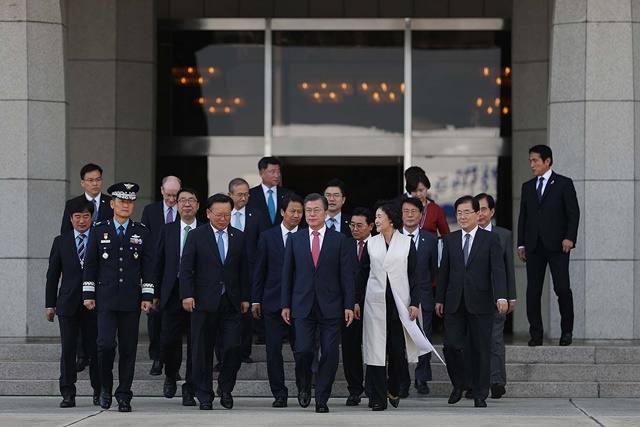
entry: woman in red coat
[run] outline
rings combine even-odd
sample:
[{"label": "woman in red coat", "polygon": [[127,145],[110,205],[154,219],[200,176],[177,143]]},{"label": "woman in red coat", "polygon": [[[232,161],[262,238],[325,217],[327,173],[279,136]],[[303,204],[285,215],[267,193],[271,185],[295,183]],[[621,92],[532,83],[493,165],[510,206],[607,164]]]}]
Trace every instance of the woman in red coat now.
[{"label": "woman in red coat", "polygon": [[430,187],[430,182],[425,173],[416,173],[407,176],[406,190],[415,198],[421,201],[424,207],[420,223],[420,227],[432,233],[437,237],[443,237],[451,232],[447,222],[443,209],[432,200],[427,197],[427,193]]}]

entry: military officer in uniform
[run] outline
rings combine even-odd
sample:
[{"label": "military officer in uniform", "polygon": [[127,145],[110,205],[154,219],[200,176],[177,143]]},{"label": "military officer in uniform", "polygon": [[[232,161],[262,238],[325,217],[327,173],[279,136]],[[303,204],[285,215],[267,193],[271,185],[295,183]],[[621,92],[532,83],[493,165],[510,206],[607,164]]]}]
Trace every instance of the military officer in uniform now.
[{"label": "military officer in uniform", "polygon": [[149,231],[144,225],[130,220],[139,188],[138,184],[123,182],[111,186],[108,191],[111,196],[110,204],[114,211],[113,219],[97,223],[90,234],[85,260],[83,290],[84,305],[89,309],[96,309],[98,320],[98,356],[101,382],[100,405],[103,409],[108,409],[112,403],[113,369],[117,337],[119,354],[119,385],[115,392],[119,412],[131,412],[130,402],[132,397],[131,387],[134,375],[138,335],[138,327],[141,310],[147,312],[151,307],[154,294],[153,277],[153,249],[149,244]]}]

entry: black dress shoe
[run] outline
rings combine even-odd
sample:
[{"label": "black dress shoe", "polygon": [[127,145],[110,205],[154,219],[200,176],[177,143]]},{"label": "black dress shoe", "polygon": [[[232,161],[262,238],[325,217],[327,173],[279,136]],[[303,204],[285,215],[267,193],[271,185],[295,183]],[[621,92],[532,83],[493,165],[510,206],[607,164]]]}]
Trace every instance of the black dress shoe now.
[{"label": "black dress shoe", "polygon": [[562,333],[559,341],[559,345],[562,346],[567,346],[571,345],[572,341],[572,333]]},{"label": "black dress shoe", "polygon": [[100,391],[98,390],[99,391],[94,390],[92,400],[93,398],[93,405],[98,406],[100,405]]},{"label": "black dress shoe", "polygon": [[542,346],[543,344],[542,339],[531,338],[528,342],[528,346],[533,347],[538,346]]},{"label": "black dress shoe", "polygon": [[254,363],[254,361],[251,357],[247,356],[243,356],[242,359],[242,363],[249,364]]},{"label": "black dress shoe", "polygon": [[395,408],[396,408],[399,406],[400,400],[400,396],[399,396],[395,398],[389,397],[388,398],[389,403]]},{"label": "black dress shoe", "polygon": [[203,402],[205,403],[200,403],[199,408],[201,410],[212,410],[212,403],[210,402]]},{"label": "black dress shoe", "polygon": [[487,407],[486,401],[483,399],[474,399],[474,407]]},{"label": "black dress shoe", "polygon": [[77,359],[76,366],[76,372],[78,373],[84,371],[87,366],[89,366],[89,359],[88,359],[84,357],[81,357]]},{"label": "black dress shoe", "polygon": [[163,387],[163,395],[167,398],[173,398],[175,395],[177,391],[177,385],[175,377],[166,376]]},{"label": "black dress shoe", "polygon": [[118,400],[118,411],[121,412],[131,412],[132,409],[130,403],[124,400]]},{"label": "black dress shoe", "polygon": [[400,389],[398,393],[398,397],[402,399],[410,397],[409,396],[409,391],[404,389]]},{"label": "black dress shoe", "polygon": [[346,406],[356,406],[361,402],[361,398],[360,395],[352,394],[350,394],[346,402]]},{"label": "black dress shoe", "polygon": [[219,374],[221,367],[221,362],[216,363],[213,367],[213,372],[218,372]]},{"label": "black dress shoe", "polygon": [[387,408],[384,405],[377,403],[370,406],[373,412],[374,411],[383,411]]},{"label": "black dress shoe", "polygon": [[452,391],[448,400],[448,404],[454,404],[460,401],[462,397],[463,391],[461,388],[454,388]]},{"label": "black dress shoe", "polygon": [[151,368],[149,374],[153,376],[158,376],[162,374],[162,370],[163,366],[162,361],[158,360],[154,360]]},{"label": "black dress shoe", "polygon": [[315,412],[318,413],[328,413],[329,411],[329,409],[327,405],[323,403],[316,403],[316,407]]},{"label": "black dress shoe", "polygon": [[60,408],[69,408],[74,407],[76,406],[75,397],[73,396],[63,396],[63,399],[61,403],[60,404]]},{"label": "black dress shoe", "polygon": [[419,396],[426,396],[430,394],[430,390],[426,382],[418,382],[415,387]]},{"label": "black dress shoe", "polygon": [[105,410],[110,408],[112,401],[112,389],[103,387],[100,394],[99,401],[101,408]]},{"label": "black dress shoe", "polygon": [[184,385],[182,387],[182,406],[196,406],[197,404],[194,398],[194,395],[192,390]]},{"label": "black dress shoe", "polygon": [[223,391],[219,388],[218,387],[217,392],[217,393],[220,397],[220,405],[227,409],[232,409],[233,407],[234,401],[233,403],[233,398],[230,392],[227,392]]},{"label": "black dress shoe", "polygon": [[256,345],[264,345],[266,342],[264,337],[257,337],[257,338],[255,342]]},{"label": "black dress shoe", "polygon": [[464,396],[467,399],[474,399],[473,390],[472,388],[467,388],[469,389],[466,389]]},{"label": "black dress shoe", "polygon": [[502,384],[496,384],[491,386],[491,398],[494,399],[500,399],[506,392],[505,386]]},{"label": "black dress shoe", "polygon": [[288,406],[287,397],[281,396],[279,398],[278,396],[272,404],[272,407],[277,408],[283,408]]},{"label": "black dress shoe", "polygon": [[300,389],[298,395],[298,399],[299,405],[303,408],[305,408],[309,406],[311,401],[311,397],[310,390]]}]

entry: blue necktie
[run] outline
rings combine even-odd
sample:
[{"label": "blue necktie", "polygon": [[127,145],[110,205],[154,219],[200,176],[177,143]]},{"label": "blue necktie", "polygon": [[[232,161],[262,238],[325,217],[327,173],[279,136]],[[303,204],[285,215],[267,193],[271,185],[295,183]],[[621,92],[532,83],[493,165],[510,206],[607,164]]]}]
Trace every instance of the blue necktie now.
[{"label": "blue necktie", "polygon": [[464,237],[465,237],[465,241],[464,244],[463,249],[464,263],[466,267],[469,256],[469,250],[470,234],[466,233]]},{"label": "blue necktie", "polygon": [[269,213],[271,219],[271,223],[275,223],[276,211],[275,203],[273,197],[273,190],[269,189],[267,193],[268,193],[268,200],[267,204]]},{"label": "blue necktie", "polygon": [[[218,243],[217,241],[218,248],[222,263],[224,266],[225,260],[225,249],[223,237],[224,233],[224,231],[220,230],[218,232],[217,230],[218,236]],[[221,294],[225,294],[226,288],[224,284],[224,282],[222,286],[222,290]]]},{"label": "blue necktie", "polygon": [[539,179],[539,183],[537,187],[537,191],[538,201],[540,202],[542,198],[543,183],[544,179],[545,178],[541,177]]}]

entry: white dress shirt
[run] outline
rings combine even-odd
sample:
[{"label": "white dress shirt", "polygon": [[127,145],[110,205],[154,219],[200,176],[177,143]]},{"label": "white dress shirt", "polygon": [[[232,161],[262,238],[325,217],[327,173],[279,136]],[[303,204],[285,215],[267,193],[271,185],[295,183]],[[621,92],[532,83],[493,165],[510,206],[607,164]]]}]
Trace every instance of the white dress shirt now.
[{"label": "white dress shirt", "polygon": [[267,205],[268,207],[269,196],[270,198],[268,191],[272,189],[273,193],[271,197],[273,197],[273,201],[277,210],[278,206],[277,200],[278,202],[277,193],[277,187],[279,186],[274,186],[270,188],[268,187],[263,183],[261,183],[261,185]]},{"label": "white dress shirt", "polygon": [[183,248],[184,250],[185,236],[185,232],[186,234],[185,227],[187,226],[191,227],[190,228],[189,232],[193,231],[196,228],[197,224],[197,220],[194,218],[193,222],[190,224],[188,224],[181,220],[180,223],[181,230],[180,233],[180,257],[182,256]]},{"label": "white dress shirt", "polygon": [[298,231],[298,226],[294,227],[292,230],[288,230],[284,225],[284,223],[282,223],[280,224],[281,232],[282,236],[284,245],[286,247],[289,232],[293,234],[294,233]]},{"label": "white dress shirt", "polygon": [[[223,230],[220,230],[223,232],[222,236],[224,244],[224,249],[225,259],[226,261],[228,250],[228,245],[229,247],[228,240],[228,227]],[[216,229],[216,228],[210,225],[214,233],[216,240],[216,245],[218,244],[219,236],[218,232],[220,231]]]},{"label": "white dress shirt", "polygon": [[[320,250],[322,247],[322,245],[327,228],[325,224],[321,229],[317,230],[320,233],[318,237],[319,238]],[[313,235],[314,230],[313,230],[309,227],[308,229],[310,245],[310,249],[312,248],[314,236]]]},{"label": "white dress shirt", "polygon": [[[546,173],[542,175],[542,179],[543,177],[544,179],[542,187],[542,192],[540,192],[544,195],[545,190],[548,183],[553,172],[550,168]],[[540,177],[536,177],[536,191],[539,184]]]},{"label": "white dress shirt", "polygon": [[407,235],[408,237],[411,233],[413,235],[412,240],[413,238],[414,245],[417,251],[418,248],[419,242],[419,232],[420,228],[418,228],[412,232],[410,232],[405,228],[403,226],[403,234]]},{"label": "white dress shirt", "polygon": [[97,201],[96,202],[94,205],[94,215],[96,215],[95,218],[97,218],[97,214],[100,208],[101,197],[101,193],[99,193],[97,197],[95,199],[93,198],[85,192],[86,193],[84,193],[87,200],[93,203],[93,200]]}]

